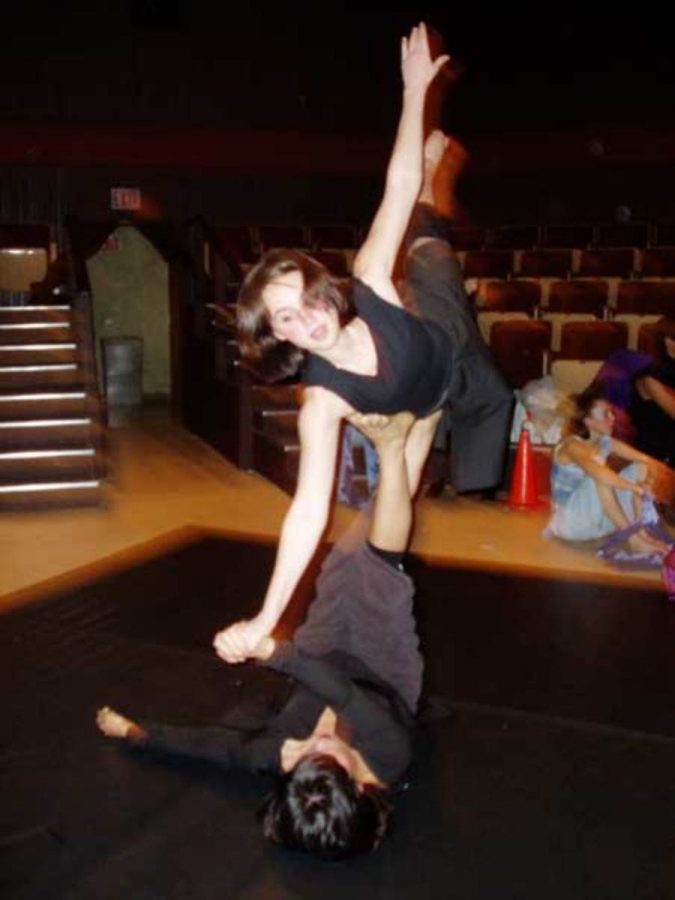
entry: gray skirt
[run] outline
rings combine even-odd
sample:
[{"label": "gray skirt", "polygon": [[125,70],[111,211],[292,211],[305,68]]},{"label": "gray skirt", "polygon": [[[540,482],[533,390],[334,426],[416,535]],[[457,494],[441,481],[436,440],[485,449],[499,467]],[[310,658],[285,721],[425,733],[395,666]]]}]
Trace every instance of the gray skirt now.
[{"label": "gray skirt", "polygon": [[366,543],[362,543],[349,552],[335,546],[325,561],[317,582],[317,593],[304,623],[296,631],[293,641],[303,651],[316,657],[336,651],[348,653],[358,659],[379,678],[395,689],[411,711],[415,714],[420,693],[423,665],[413,612],[413,582],[404,572],[394,567],[371,550]]}]

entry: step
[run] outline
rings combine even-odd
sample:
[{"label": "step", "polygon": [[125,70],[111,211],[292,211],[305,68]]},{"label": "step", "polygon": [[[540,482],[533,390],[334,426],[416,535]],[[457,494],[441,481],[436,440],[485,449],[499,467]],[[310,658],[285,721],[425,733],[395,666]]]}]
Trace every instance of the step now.
[{"label": "step", "polygon": [[6,343],[0,339],[0,367],[24,365],[41,365],[61,363],[72,363],[78,361],[78,351],[76,342],[40,342],[17,344]]},{"label": "step", "polygon": [[255,471],[267,478],[289,494],[294,494],[296,486],[300,454],[299,447],[283,447],[264,434],[255,434],[253,442],[253,467]]},{"label": "step", "polygon": [[282,432],[290,437],[295,434],[297,437],[297,428],[298,414],[297,410],[274,409],[266,408],[253,411],[254,430],[265,432],[273,428],[273,433]]},{"label": "step", "polygon": [[252,385],[252,403],[255,410],[286,411],[297,411],[299,407],[299,388],[296,384],[288,385],[256,385]]},{"label": "step", "polygon": [[81,447],[69,449],[29,450],[0,452],[0,484],[55,480],[87,480],[100,473],[102,466],[93,447]]},{"label": "step", "polygon": [[36,482],[18,485],[0,485],[0,511],[21,510],[36,510],[101,505],[103,501],[102,484],[97,478],[80,481],[52,481]]},{"label": "step", "polygon": [[264,427],[255,430],[255,436],[264,436],[272,444],[282,451],[299,451],[300,443],[297,425],[297,416],[291,414],[275,415],[264,419]]},{"label": "step", "polygon": [[60,419],[15,420],[0,422],[0,451],[74,448],[89,445],[98,432],[99,426],[89,417],[77,417],[79,418]]},{"label": "step", "polygon": [[0,367],[0,389],[5,391],[18,390],[23,388],[37,390],[43,389],[72,388],[81,387],[83,383],[83,372],[77,363],[48,364],[4,366]]},{"label": "step", "polygon": [[56,343],[72,341],[73,337],[73,331],[69,322],[60,323],[51,321],[45,321],[21,323],[3,323],[0,319],[0,344],[52,343]]},{"label": "step", "polygon": [[28,391],[7,393],[0,391],[0,421],[15,420],[60,418],[73,418],[83,416],[86,412],[86,404],[87,396],[84,391],[44,391],[32,392]]},{"label": "step", "polygon": [[8,307],[0,306],[0,324],[46,322],[57,322],[67,324],[71,323],[72,309],[69,305],[57,305],[51,306],[39,305],[19,307]]}]

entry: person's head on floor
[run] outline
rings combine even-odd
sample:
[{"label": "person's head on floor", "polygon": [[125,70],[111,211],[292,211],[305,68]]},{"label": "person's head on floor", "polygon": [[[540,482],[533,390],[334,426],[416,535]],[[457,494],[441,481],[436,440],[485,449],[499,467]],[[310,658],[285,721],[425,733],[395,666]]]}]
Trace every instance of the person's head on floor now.
[{"label": "person's head on floor", "polygon": [[289,849],[305,851],[325,860],[336,861],[374,850],[380,843],[388,827],[390,809],[384,788],[371,784],[364,784],[351,777],[343,766],[328,754],[312,753],[302,757],[292,770],[283,776],[261,810],[261,816],[265,837]]},{"label": "person's head on floor", "polygon": [[295,250],[269,250],[248,273],[241,287],[237,303],[237,322],[239,346],[244,359],[267,381],[275,381],[297,374],[307,352],[322,353],[334,346],[342,327],[354,314],[350,291],[319,262],[303,252]]}]

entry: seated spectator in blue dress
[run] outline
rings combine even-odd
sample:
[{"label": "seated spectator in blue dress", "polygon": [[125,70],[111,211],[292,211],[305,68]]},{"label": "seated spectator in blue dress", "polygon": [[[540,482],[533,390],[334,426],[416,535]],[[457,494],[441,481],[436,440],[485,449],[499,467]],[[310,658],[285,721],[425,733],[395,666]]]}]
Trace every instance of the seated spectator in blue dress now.
[{"label": "seated spectator in blue dress", "polygon": [[[643,518],[645,504],[652,504],[652,473],[656,466],[649,456],[612,436],[615,417],[611,404],[603,397],[601,384],[596,384],[576,397],[574,410],[569,420],[566,437],[554,449],[551,476],[553,512],[544,534],[573,542],[603,538],[641,522]],[[668,545],[650,533],[646,526],[634,531],[627,539],[628,549],[637,554],[664,554],[669,550]],[[617,472],[606,463],[610,454],[629,464]]]}]

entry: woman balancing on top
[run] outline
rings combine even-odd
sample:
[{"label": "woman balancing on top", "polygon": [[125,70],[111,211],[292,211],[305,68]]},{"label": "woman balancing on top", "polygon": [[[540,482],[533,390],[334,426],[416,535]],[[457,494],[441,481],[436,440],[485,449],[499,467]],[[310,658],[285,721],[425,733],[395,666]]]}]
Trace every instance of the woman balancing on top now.
[{"label": "woman balancing on top", "polygon": [[[283,524],[274,571],[260,612],[253,619],[236,623],[215,635],[214,648],[229,663],[241,662],[277,624],[326,527],[332,491],[341,421],[356,413],[393,414],[407,410],[416,416],[405,449],[409,494],[414,496],[442,409],[450,406],[454,462],[453,485],[460,491],[493,487],[500,481],[512,395],[496,369],[473,321],[459,268],[433,209],[433,181],[448,139],[434,131],[424,146],[423,119],[427,89],[449,57],[443,55],[432,61],[425,24],[419,24],[401,44],[403,103],[397,135],[387,171],[385,193],[365,242],[354,260],[350,298],[321,264],[299,251],[269,251],[244,279],[238,302],[238,326],[242,356],[270,381],[300,372],[305,389],[299,420],[301,451],[297,489]],[[418,200],[414,237],[406,258],[406,290],[412,293],[417,316],[406,310],[392,279],[395,262]]]}]

